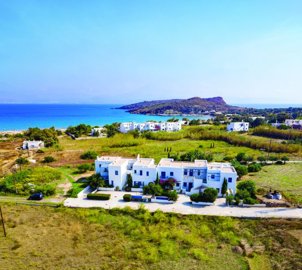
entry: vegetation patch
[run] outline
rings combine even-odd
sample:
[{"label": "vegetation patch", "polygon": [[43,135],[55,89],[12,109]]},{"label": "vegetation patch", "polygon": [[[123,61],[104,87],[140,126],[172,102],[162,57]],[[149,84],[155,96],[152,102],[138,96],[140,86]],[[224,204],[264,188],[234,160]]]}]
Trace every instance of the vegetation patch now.
[{"label": "vegetation patch", "polygon": [[48,167],[34,167],[36,168],[31,168],[20,171],[6,176],[0,180],[0,192],[4,193],[8,193],[22,195],[28,195],[35,192],[41,192],[47,196],[54,195],[56,192],[56,187],[58,183],[62,180],[62,176],[61,172],[55,169]]}]

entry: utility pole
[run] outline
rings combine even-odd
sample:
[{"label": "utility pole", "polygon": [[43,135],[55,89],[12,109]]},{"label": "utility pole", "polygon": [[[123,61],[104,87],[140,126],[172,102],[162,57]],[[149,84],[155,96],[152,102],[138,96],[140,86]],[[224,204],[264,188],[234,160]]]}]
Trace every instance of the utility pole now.
[{"label": "utility pole", "polygon": [[0,212],[2,224],[3,229],[4,237],[6,237],[6,232],[4,220],[1,205],[0,208]]}]

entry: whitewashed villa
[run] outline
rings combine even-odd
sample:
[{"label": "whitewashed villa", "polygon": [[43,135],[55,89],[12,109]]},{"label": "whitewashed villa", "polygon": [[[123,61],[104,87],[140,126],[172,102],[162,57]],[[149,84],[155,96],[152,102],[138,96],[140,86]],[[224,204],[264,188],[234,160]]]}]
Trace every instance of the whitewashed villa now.
[{"label": "whitewashed villa", "polygon": [[227,131],[234,131],[238,132],[242,131],[247,132],[249,129],[249,123],[247,122],[232,122],[227,125]]},{"label": "whitewashed villa", "polygon": [[33,150],[37,149],[44,148],[44,142],[42,141],[29,141],[25,140],[27,141],[23,141],[22,149],[25,150]]},{"label": "whitewashed villa", "polygon": [[181,162],[166,158],[161,159],[158,165],[155,164],[154,159],[137,157],[136,159],[132,159],[119,157],[102,156],[95,159],[95,172],[101,175],[111,185],[115,187],[123,188],[126,184],[128,174],[131,174],[133,181],[133,185],[141,187],[155,181],[158,173],[160,181],[175,181],[175,190],[181,190],[189,194],[192,193],[196,193],[207,187],[216,188],[221,196],[221,189],[224,179],[226,179],[228,183],[228,189],[235,194],[236,188],[236,181],[238,177],[236,170],[228,163],[209,163],[205,160],[195,160],[195,162]]},{"label": "whitewashed villa", "polygon": [[144,131],[177,131],[181,130],[182,126],[181,125],[181,121],[177,121],[179,122],[147,122],[143,123],[129,122],[125,122],[120,124],[120,132],[125,133],[126,133],[133,130]]}]

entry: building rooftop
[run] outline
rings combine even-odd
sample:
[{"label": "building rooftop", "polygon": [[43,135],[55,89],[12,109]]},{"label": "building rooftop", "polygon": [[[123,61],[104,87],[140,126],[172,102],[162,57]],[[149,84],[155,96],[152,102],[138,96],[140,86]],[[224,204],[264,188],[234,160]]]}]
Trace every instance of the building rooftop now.
[{"label": "building rooftop", "polygon": [[189,167],[207,167],[207,161],[205,160],[195,160],[195,162],[191,162],[175,161],[172,159],[166,158],[162,158],[164,159],[161,159],[158,165],[164,167],[182,167],[180,168]]},{"label": "building rooftop", "polygon": [[148,166],[148,167],[152,166],[152,167],[154,166],[155,168],[154,159],[150,158],[142,158],[138,157],[135,162],[134,165],[135,166]]}]

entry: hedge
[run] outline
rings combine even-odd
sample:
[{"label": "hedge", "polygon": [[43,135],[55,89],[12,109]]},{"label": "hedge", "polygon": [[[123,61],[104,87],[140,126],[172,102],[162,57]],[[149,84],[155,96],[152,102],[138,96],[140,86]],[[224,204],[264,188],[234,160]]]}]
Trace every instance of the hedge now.
[{"label": "hedge", "polygon": [[88,194],[87,197],[87,199],[92,200],[109,200],[111,195],[109,194],[105,194],[91,193],[93,194]]},{"label": "hedge", "polygon": [[131,196],[132,198],[131,194],[124,194],[123,199],[124,201],[129,202],[131,201]]}]

